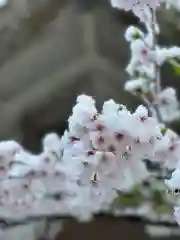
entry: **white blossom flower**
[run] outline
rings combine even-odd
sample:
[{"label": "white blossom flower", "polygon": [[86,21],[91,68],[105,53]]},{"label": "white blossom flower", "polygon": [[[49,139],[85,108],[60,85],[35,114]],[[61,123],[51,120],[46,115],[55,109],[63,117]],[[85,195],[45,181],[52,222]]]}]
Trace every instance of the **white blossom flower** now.
[{"label": "white blossom flower", "polygon": [[61,140],[57,134],[55,133],[50,133],[45,136],[43,140],[43,144],[44,152],[46,152],[52,155],[58,159],[60,160],[61,156],[61,150],[60,152],[61,146]]},{"label": "white blossom flower", "polygon": [[178,167],[172,174],[172,176],[170,180],[166,180],[165,182],[167,186],[171,189],[180,189],[180,170]]},{"label": "white blossom flower", "polygon": [[137,7],[143,9],[145,5],[149,5],[151,8],[155,8],[159,6],[160,4],[161,3],[165,1],[163,0],[151,0],[153,1],[145,0],[138,0],[140,1],[134,0],[111,0],[111,3],[112,7],[113,7],[126,10],[130,10],[135,7]]},{"label": "white blossom flower", "polygon": [[140,93],[148,92],[149,90],[148,85],[149,81],[147,79],[143,78],[137,78],[139,79],[130,80],[126,82],[124,87],[126,91],[133,93],[135,93],[139,91],[140,91]]},{"label": "white blossom flower", "polygon": [[174,169],[178,165],[180,150],[180,141],[177,135],[172,131],[168,129],[164,135],[164,136],[161,137],[161,141],[160,141],[157,139],[155,146],[155,150],[156,154],[155,155],[155,159],[156,161],[160,161],[162,163],[167,167],[171,169]]},{"label": "white blossom flower", "polygon": [[154,101],[155,104],[158,104],[158,107],[164,122],[171,122],[180,118],[180,115],[179,104],[177,100],[176,91],[172,88],[166,88],[157,95]]},{"label": "white blossom flower", "polygon": [[172,46],[174,47],[166,48],[157,48],[156,53],[156,57],[158,65],[162,65],[165,61],[178,57],[180,57],[180,48],[176,46]]}]

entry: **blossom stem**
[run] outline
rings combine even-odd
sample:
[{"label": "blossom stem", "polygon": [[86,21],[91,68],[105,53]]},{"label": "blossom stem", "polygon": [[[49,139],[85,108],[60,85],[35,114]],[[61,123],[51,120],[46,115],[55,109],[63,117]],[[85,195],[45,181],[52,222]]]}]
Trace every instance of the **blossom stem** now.
[{"label": "blossom stem", "polygon": [[161,114],[159,110],[158,105],[154,104],[156,105],[153,105],[154,108],[156,112],[157,118],[161,124],[162,122],[163,124],[163,120]]},{"label": "blossom stem", "polygon": [[[155,90],[155,94],[159,94],[161,90],[161,81],[160,68],[155,61],[154,66],[154,74]],[[157,40],[156,31],[155,26],[156,28],[156,10],[151,8],[150,8],[152,16],[152,20],[151,27],[153,39],[151,40],[153,41],[152,44],[152,50],[155,50],[156,48]],[[153,105],[154,109],[156,112],[157,117],[160,123],[163,123],[163,120],[161,114],[159,110],[158,105]]]},{"label": "blossom stem", "polygon": [[147,99],[146,98],[142,96],[141,98],[144,103],[146,106],[148,110],[151,117],[153,116],[152,107],[152,106],[151,102],[147,101],[149,100]]},{"label": "blossom stem", "polygon": [[[156,27],[156,10],[152,9],[151,8],[152,16],[152,23],[151,27],[153,36],[153,39],[152,50],[155,50],[157,43],[157,39],[155,27]],[[156,93],[158,94],[161,90],[161,82],[160,71],[160,67],[156,64],[158,63],[154,63],[154,70],[155,74],[154,76],[156,84]]]},{"label": "blossom stem", "polygon": [[147,98],[142,97],[143,102],[145,103],[148,109],[151,116],[152,117],[153,117],[153,113],[152,109],[154,108],[154,109],[156,113],[157,118],[161,124],[162,122],[163,124],[163,120],[158,107],[156,104],[153,104],[146,99]]}]

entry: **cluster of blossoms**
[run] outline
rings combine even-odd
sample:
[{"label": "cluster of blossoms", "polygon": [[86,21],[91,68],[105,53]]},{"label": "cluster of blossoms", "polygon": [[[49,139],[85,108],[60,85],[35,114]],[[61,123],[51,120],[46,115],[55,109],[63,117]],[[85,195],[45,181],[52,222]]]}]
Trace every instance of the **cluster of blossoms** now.
[{"label": "cluster of blossoms", "polygon": [[17,143],[13,141],[0,142],[0,152],[1,156],[0,161],[0,212],[2,218],[7,219],[15,220],[44,215],[59,215],[72,216],[80,220],[89,220],[93,214],[108,210],[113,202],[121,192],[126,192],[131,191],[135,184],[139,184],[149,176],[149,172],[147,171],[143,160],[148,159],[155,161],[172,168],[176,165],[180,151],[180,142],[175,133],[169,130],[165,131],[155,118],[149,117],[146,107],[140,106],[132,113],[127,110],[125,106],[120,105],[111,100],[105,102],[100,113],[96,109],[94,100],[88,96],[82,95],[77,98],[77,104],[74,106],[72,115],[69,119],[69,125],[68,129],[61,138],[54,133],[48,134],[43,141],[43,152],[38,155],[33,155],[27,151]]},{"label": "cluster of blossoms", "polygon": [[[131,56],[131,60],[126,69],[128,73],[131,77],[131,80],[127,81],[124,89],[142,98],[149,106],[154,116],[156,115],[156,106],[158,110],[161,117],[160,122],[170,122],[180,118],[179,106],[176,95],[176,91],[172,88],[168,87],[162,90],[160,80],[160,67],[166,62],[168,62],[175,58],[180,57],[180,48],[175,46],[168,48],[162,48],[155,44],[154,38],[155,38],[152,28],[148,28],[149,24],[147,21],[147,32],[146,34],[139,29],[133,26],[131,26],[126,30],[125,37],[128,42],[130,42]],[[150,22],[153,20],[151,18]]]},{"label": "cluster of blossoms", "polygon": [[[166,0],[151,0],[153,1],[147,0],[111,0],[111,3],[112,7],[122,10],[128,11],[132,11],[140,20],[142,22],[147,24],[147,26],[149,22],[150,24],[150,20],[152,17],[150,13],[150,9],[155,10],[158,6],[159,8],[160,4],[166,2]],[[149,26],[150,28],[150,25]]]},{"label": "cluster of blossoms", "polygon": [[138,8],[142,10],[144,10],[145,7],[148,6],[153,9],[155,9],[160,6],[161,3],[165,2],[165,0],[151,0],[153,1],[145,0],[111,0],[112,7],[119,8],[117,9],[122,9],[127,11],[130,10],[134,10],[134,8]]},{"label": "cluster of blossoms", "polygon": [[133,13],[136,9],[136,14],[144,24],[146,28],[146,32],[141,31],[139,28],[132,26],[128,27],[125,33],[125,38],[130,44],[131,54],[131,58],[126,70],[130,76],[130,80],[125,84],[125,90],[126,90],[142,98],[148,106],[154,116],[158,117],[161,122],[170,122],[179,119],[180,115],[179,106],[176,95],[176,91],[171,87],[161,90],[160,75],[160,68],[164,63],[180,57],[180,48],[175,46],[167,48],[157,45],[156,40],[156,35],[158,35],[160,31],[156,18],[155,13],[156,7],[160,5],[160,3],[165,1],[130,1],[112,0],[112,6],[126,10],[133,10]]},{"label": "cluster of blossoms", "polygon": [[[161,47],[157,44],[156,37],[160,32],[158,24],[156,20],[156,8],[163,2],[168,6],[172,6],[178,9],[179,1],[173,1],[169,0],[165,1],[144,1],[145,0],[135,1],[111,0],[112,5],[113,7],[127,11],[132,10],[136,16],[138,16],[141,22],[144,23],[146,32],[141,31],[138,27],[131,26],[126,30],[125,37],[130,44],[131,54],[131,58],[126,70],[131,77],[131,79],[125,83],[125,90],[141,98],[144,102],[153,116],[161,123],[174,121],[180,118],[179,104],[176,96],[176,92],[173,88],[169,87],[162,89],[160,75],[160,67],[166,62],[170,62],[173,60],[179,59],[180,55],[180,48],[175,46],[168,48]],[[165,181],[166,184],[170,192],[177,196],[180,194],[180,164],[178,160],[179,138],[177,134],[171,132],[170,137],[169,146],[175,155],[170,157],[169,153],[168,153],[162,149],[161,156],[163,156],[165,161],[172,160],[170,166],[166,165],[167,167],[171,167],[174,171],[172,175],[171,179]],[[174,211],[174,215],[178,223],[180,224],[180,203],[176,196],[176,206]]]}]

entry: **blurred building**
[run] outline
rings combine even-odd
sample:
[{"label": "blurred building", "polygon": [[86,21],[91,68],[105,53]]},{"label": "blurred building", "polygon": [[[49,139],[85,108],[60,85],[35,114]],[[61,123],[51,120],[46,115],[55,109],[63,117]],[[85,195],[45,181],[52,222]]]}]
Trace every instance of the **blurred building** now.
[{"label": "blurred building", "polygon": [[[129,94],[122,92],[123,84],[127,77],[124,71],[128,58],[127,45],[122,37],[125,30],[125,24],[120,21],[119,16],[115,10],[111,9],[109,3],[105,1],[78,1],[40,0],[36,1],[20,0],[11,0],[5,9],[1,9],[0,16],[1,23],[1,11],[3,21],[0,38],[0,109],[1,113],[0,126],[0,135],[2,139],[7,138],[16,138],[24,142],[28,147],[46,131],[64,128],[66,121],[78,94],[84,93],[89,94],[95,97],[99,105],[106,99],[113,98],[123,103],[127,102],[131,105],[135,99],[129,98]],[[8,15],[8,20],[4,18]]]}]

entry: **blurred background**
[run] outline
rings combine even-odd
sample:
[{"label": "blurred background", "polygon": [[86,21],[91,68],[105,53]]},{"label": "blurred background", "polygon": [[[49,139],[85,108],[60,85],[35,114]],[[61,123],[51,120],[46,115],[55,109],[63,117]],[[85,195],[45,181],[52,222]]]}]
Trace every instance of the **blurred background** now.
[{"label": "blurred background", "polygon": [[[35,152],[39,152],[41,147],[41,139],[44,134],[51,131],[55,131],[61,134],[67,126],[67,119],[78,95],[83,93],[91,95],[95,98],[99,108],[105,100],[112,98],[121,103],[126,103],[129,108],[133,108],[140,102],[128,93],[124,92],[123,86],[128,77],[124,70],[128,62],[130,55],[128,44],[124,41],[124,33],[127,26],[139,24],[137,19],[129,13],[125,13],[111,8],[108,0],[9,0],[0,10],[0,131],[0,140],[11,139],[19,140],[27,148]],[[94,222],[87,224],[77,224],[72,222],[57,238],[62,240],[81,239],[144,239],[151,239],[144,231],[145,221],[134,221],[104,217],[99,217]],[[172,10],[161,10],[158,15],[161,28],[161,34],[159,40],[162,45],[173,45],[180,44],[180,14]],[[162,71],[163,84],[173,86],[180,90],[180,79],[174,75],[170,67],[165,65]],[[172,126],[180,133],[179,122]],[[177,239],[171,235],[168,239]]]}]

